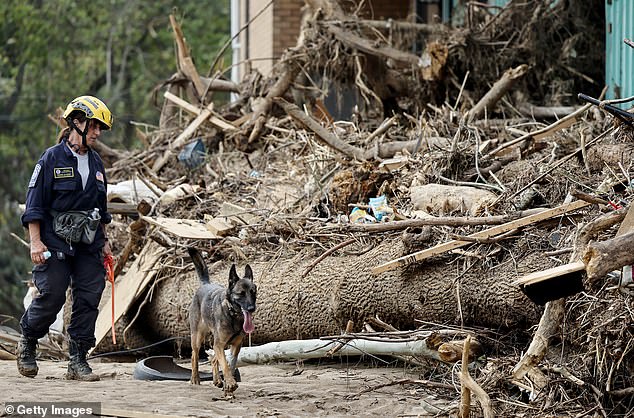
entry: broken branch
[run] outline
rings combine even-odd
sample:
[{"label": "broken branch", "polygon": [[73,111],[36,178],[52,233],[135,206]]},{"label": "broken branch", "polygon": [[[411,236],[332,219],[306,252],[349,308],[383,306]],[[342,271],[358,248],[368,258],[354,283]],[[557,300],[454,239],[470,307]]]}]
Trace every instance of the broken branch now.
[{"label": "broken branch", "polygon": [[511,89],[517,80],[523,76],[528,70],[528,65],[523,64],[515,68],[508,69],[502,76],[485,95],[467,114],[465,119],[470,122],[474,119],[479,117],[486,111],[490,112],[497,103],[504,95],[507,91]]},{"label": "broken branch", "polygon": [[347,156],[350,158],[360,161],[365,161],[364,151],[341,140],[327,130],[318,122],[304,112],[297,106],[281,98],[275,98],[274,102],[281,107],[282,107],[287,114],[314,132],[319,139],[326,145]]}]

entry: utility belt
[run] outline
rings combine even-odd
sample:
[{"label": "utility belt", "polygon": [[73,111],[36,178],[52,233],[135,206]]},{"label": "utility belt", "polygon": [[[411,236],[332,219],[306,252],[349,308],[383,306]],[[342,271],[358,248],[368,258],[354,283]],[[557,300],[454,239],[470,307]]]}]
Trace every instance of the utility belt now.
[{"label": "utility belt", "polygon": [[59,212],[52,210],[50,212],[53,217],[53,228],[55,233],[72,247],[73,243],[93,244],[101,218],[97,209],[90,211],[75,211]]}]

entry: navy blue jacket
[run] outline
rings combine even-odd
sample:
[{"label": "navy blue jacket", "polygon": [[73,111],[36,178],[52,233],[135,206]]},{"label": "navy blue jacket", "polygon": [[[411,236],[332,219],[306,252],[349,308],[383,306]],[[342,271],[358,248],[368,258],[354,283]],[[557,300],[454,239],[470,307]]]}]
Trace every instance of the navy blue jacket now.
[{"label": "navy blue jacket", "polygon": [[56,235],[53,229],[53,218],[50,210],[61,212],[99,208],[102,224],[110,223],[112,218],[107,211],[107,182],[103,163],[98,153],[92,150],[88,151],[90,173],[85,188],[82,190],[82,180],[77,168],[77,160],[67,145],[66,140],[48,149],[43,153],[35,167],[28,187],[25,212],[21,218],[22,223],[26,228],[30,222],[39,221],[41,239],[51,252],[61,251],[69,255],[74,255],[76,248],[80,247],[89,251],[99,251],[104,245],[105,239],[102,228],[98,228],[93,244],[74,243],[70,245]]}]

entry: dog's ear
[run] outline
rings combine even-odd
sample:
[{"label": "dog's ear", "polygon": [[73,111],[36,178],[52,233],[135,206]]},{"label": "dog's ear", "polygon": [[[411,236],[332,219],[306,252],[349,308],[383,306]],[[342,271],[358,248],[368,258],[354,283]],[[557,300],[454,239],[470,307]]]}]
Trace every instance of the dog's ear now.
[{"label": "dog's ear", "polygon": [[251,268],[250,265],[247,264],[245,268],[244,278],[247,279],[251,281],[253,281],[253,273]]},{"label": "dog's ear", "polygon": [[238,275],[237,276],[236,268],[235,264],[232,264],[229,275],[229,289],[233,288],[233,287],[239,280],[240,279]]}]

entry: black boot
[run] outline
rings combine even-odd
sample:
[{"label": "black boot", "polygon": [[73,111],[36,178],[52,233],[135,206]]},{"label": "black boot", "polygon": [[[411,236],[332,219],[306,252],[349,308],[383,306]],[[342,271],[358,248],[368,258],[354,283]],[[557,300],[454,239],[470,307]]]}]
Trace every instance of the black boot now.
[{"label": "black boot", "polygon": [[18,343],[17,350],[17,367],[20,374],[24,376],[33,378],[38,374],[38,367],[36,361],[36,353],[37,339],[23,336]]},{"label": "black boot", "polygon": [[87,353],[90,347],[87,343],[70,339],[69,342],[69,349],[70,359],[67,370],[66,379],[70,380],[91,381],[96,381],[100,380],[99,376],[93,373],[92,370],[88,364],[86,359]]}]

